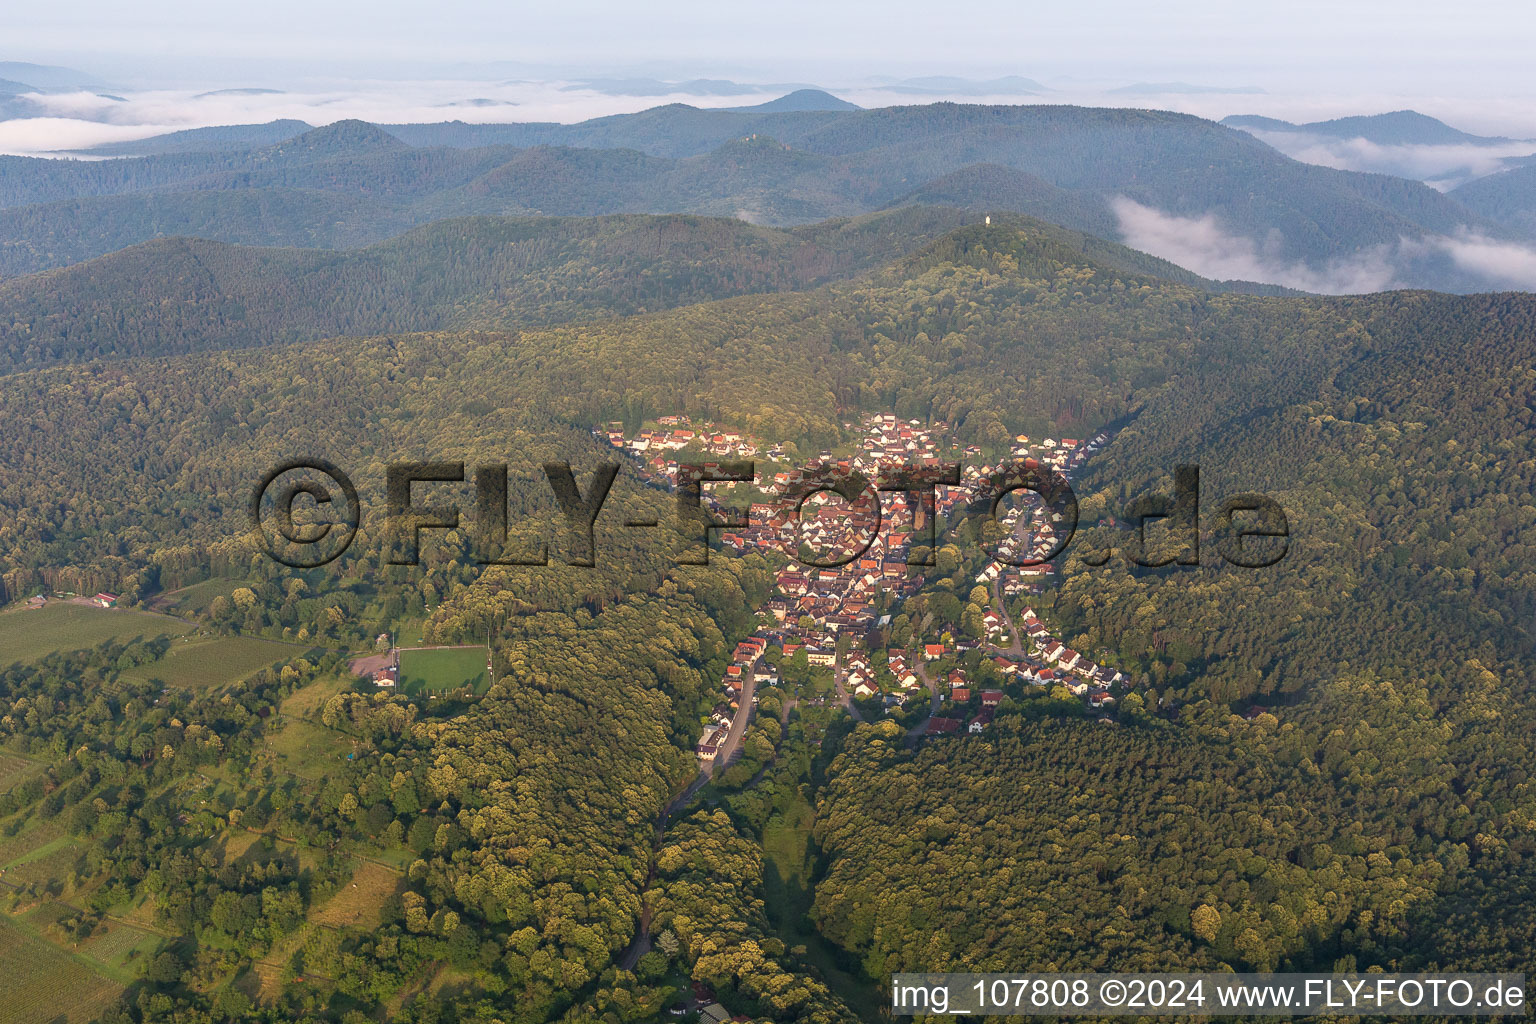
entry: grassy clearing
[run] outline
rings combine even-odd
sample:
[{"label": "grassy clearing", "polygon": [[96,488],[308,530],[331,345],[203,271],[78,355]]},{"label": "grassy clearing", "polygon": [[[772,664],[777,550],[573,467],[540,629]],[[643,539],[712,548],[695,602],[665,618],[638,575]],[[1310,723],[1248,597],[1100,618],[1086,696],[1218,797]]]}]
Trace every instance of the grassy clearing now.
[{"label": "grassy clearing", "polygon": [[107,640],[184,635],[194,627],[167,616],[125,609],[104,609],[91,606],[54,602],[39,610],[18,609],[0,613],[0,666],[33,661],[53,652],[91,648]]},{"label": "grassy clearing", "polygon": [[337,928],[350,927],[369,929],[378,927],[380,923],[380,911],[399,887],[402,875],[382,865],[369,861],[363,861],[359,865],[353,877],[310,917],[318,925]]},{"label": "grassy clearing", "polygon": [[129,923],[143,930],[151,930],[155,928],[156,905],[152,898],[145,897],[139,899],[123,909],[119,916]]},{"label": "grassy clearing", "polygon": [[407,847],[397,846],[393,847],[386,847],[370,854],[374,858],[403,873],[417,857],[416,853]]},{"label": "grassy clearing", "polygon": [[400,652],[400,675],[398,684],[401,691],[409,695],[444,694],[465,686],[471,687],[477,695],[488,691],[490,683],[487,668],[487,653],[485,647],[473,647],[406,650]]},{"label": "grassy clearing", "polygon": [[882,1019],[875,1008],[885,1003],[874,983],[843,966],[837,948],[823,938],[810,923],[807,916],[814,896],[808,853],[815,813],[809,804],[798,798],[784,815],[771,818],[763,833],[765,906],[778,937],[789,947],[805,947],[805,959],[828,986],[865,1021],[875,1024]]},{"label": "grassy clearing", "polygon": [[394,642],[397,647],[409,647],[420,646],[425,642],[424,638],[426,622],[425,616],[399,621],[395,627]]},{"label": "grassy clearing", "polygon": [[254,846],[263,838],[260,832],[239,831],[228,834],[224,839],[222,851],[222,862],[227,865],[237,863]]},{"label": "grassy clearing", "polygon": [[281,703],[280,710],[283,715],[301,718],[318,718],[326,702],[332,697],[350,688],[352,684],[350,679],[339,677],[320,678],[294,692]]},{"label": "grassy clearing", "polygon": [[246,678],[271,665],[291,659],[304,653],[301,648],[264,639],[242,636],[192,638],[176,641],[162,658],[124,673],[125,678],[160,681],[166,686],[183,689],[201,689],[228,685]]},{"label": "grassy clearing", "polygon": [[278,942],[263,959],[252,964],[252,972],[257,980],[255,997],[258,1002],[269,1004],[274,1002],[283,994],[282,974],[294,955],[305,944],[316,927],[307,921]]},{"label": "grassy clearing", "polygon": [[121,991],[121,987],[90,968],[82,958],[72,956],[30,933],[12,921],[0,915],[0,963],[5,965],[4,1001],[0,1003],[0,1018],[8,1024],[82,1024],[99,1016]]},{"label": "grassy clearing", "polygon": [[307,780],[316,781],[322,779],[335,770],[352,750],[352,740],[337,732],[306,720],[286,717],[281,729],[269,737],[267,746],[275,760],[277,769]]},{"label": "grassy clearing", "polygon": [[160,596],[155,602],[156,606],[162,607],[173,614],[185,616],[205,611],[216,597],[230,595],[237,588],[247,585],[247,581],[227,578],[215,578],[191,585]]}]

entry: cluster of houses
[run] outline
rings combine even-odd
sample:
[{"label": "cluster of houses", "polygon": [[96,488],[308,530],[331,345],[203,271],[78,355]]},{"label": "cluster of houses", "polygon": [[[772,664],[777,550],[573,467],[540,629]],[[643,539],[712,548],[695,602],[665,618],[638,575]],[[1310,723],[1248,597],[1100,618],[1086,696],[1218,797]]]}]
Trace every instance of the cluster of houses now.
[{"label": "cluster of houses", "polygon": [[[100,592],[90,597],[82,599],[87,603],[98,608],[107,609],[116,607],[119,600],[119,595],[104,592]],[[23,608],[33,610],[37,610],[46,606],[49,600],[48,596],[43,594],[37,594],[26,599]]]},{"label": "cluster of houses", "polygon": [[[996,579],[1005,597],[1038,592],[1054,571],[1054,561],[1045,560],[1056,551],[1060,543],[1057,525],[1063,518],[1059,511],[1046,513],[1044,498],[1032,491],[1020,490],[1013,492],[1015,500],[1003,512],[1001,518],[1009,533],[998,549],[999,559],[988,562],[977,575],[977,582],[988,586]],[[1089,440],[1045,438],[1037,443],[1024,434],[1014,438],[1009,459],[1029,469],[1046,468],[1067,478],[1109,439],[1101,433]],[[1032,529],[1021,533],[1016,528],[1021,517],[1027,514],[1031,517]],[[1019,562],[1032,562],[1037,564],[1015,565]]]},{"label": "cluster of houses", "polygon": [[1114,702],[1114,698],[1108,693],[1108,687],[1126,681],[1123,673],[1108,667],[1098,665],[1051,635],[1049,630],[1032,609],[1026,608],[1020,627],[1029,638],[1037,659],[1036,666],[1042,661],[1045,667],[1034,667],[1034,676],[1029,675],[1026,667],[1019,668],[1026,680],[1039,682],[1039,672],[1051,671],[1051,681],[1059,682],[1075,695],[1087,696],[1092,707],[1101,707]]},{"label": "cluster of houses", "polygon": [[625,451],[639,462],[643,470],[653,477],[665,477],[672,485],[676,483],[677,464],[672,455],[685,449],[723,458],[764,458],[780,462],[786,458],[782,445],[765,445],[758,440],[733,429],[706,422],[695,424],[685,415],[669,415],[659,417],[657,429],[642,430],[633,439],[625,436],[622,423],[610,423],[598,433],[612,445]]},{"label": "cluster of houses", "polygon": [[[847,647],[840,665],[837,652],[839,637],[861,638],[887,617],[879,610],[918,591],[923,575],[908,568],[913,536],[926,529],[928,515],[946,516],[973,497],[989,471],[969,465],[982,452],[941,440],[949,428],[943,423],[928,426],[887,414],[866,419],[856,452],[843,458],[824,451],[811,467],[776,470],[757,486],[792,494],[811,475],[859,474],[872,481],[893,468],[918,468],[963,460],[962,485],[935,488],[929,508],[917,495],[899,491],[880,491],[878,518],[870,496],[850,503],[839,497],[815,494],[797,509],[795,501],[752,503],[746,525],[720,533],[721,546],[740,552],[770,548],[801,559],[777,571],[775,593],[762,609],[766,623],[738,646],[721,682],[721,695],[696,749],[707,765],[719,758],[741,706],[744,681],[776,685],[779,676],[762,657],[769,646],[780,647],[786,660],[804,650],[809,666],[832,668],[849,693],[864,699],[882,694],[870,653],[861,642]],[[676,485],[676,453],[685,449],[723,457],[759,457],[782,461],[783,451],[742,433],[710,423],[693,424],[684,416],[666,416],[631,440],[616,424],[596,433],[633,457],[647,477]],[[993,657],[999,672],[1042,687],[1060,683],[1100,708],[1114,701],[1107,688],[1123,678],[1115,671],[1098,667],[1050,637],[1031,610],[1023,622],[1033,652],[1021,658]],[[1024,500],[1004,513],[1010,536],[998,553],[1017,562],[1019,554],[1046,555],[1058,542],[1052,516],[1031,515],[1030,531],[1014,530],[1022,514],[1039,510],[1039,496],[1020,490]],[[1069,474],[1108,439],[1046,439],[1035,444],[1022,435],[1015,439],[1012,459]],[[929,663],[946,655],[943,644],[926,644],[921,653],[887,650],[885,667],[896,681],[896,692],[883,694],[887,706],[900,705],[923,684],[918,658]],[[1016,567],[996,560],[983,567],[977,581],[989,585],[995,580],[1004,595],[1037,592],[1051,571],[1050,565]],[[990,721],[1003,691],[983,690],[978,711],[968,721],[939,714],[930,721],[929,732],[980,732]],[[1009,631],[1006,617],[989,607],[983,617],[990,638],[1001,641]],[[962,671],[949,678],[949,701],[964,706],[971,698]],[[821,567],[807,562],[843,562]]]},{"label": "cluster of houses", "polygon": [[[962,668],[949,671],[944,681],[947,691],[942,715],[936,711],[927,724],[927,732],[936,736],[963,732],[974,735],[981,734],[992,721],[997,708],[1005,696],[1001,689],[984,689],[974,691]],[[967,712],[978,703],[979,708],[966,719]]]}]

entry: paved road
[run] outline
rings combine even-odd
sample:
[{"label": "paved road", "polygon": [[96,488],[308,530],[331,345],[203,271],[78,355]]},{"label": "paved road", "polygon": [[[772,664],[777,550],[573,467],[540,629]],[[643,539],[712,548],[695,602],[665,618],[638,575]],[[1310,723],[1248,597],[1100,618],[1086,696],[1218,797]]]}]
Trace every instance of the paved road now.
[{"label": "paved road", "polygon": [[909,745],[913,745],[926,734],[927,730],[939,707],[938,679],[931,673],[927,664],[919,658],[915,665],[916,673],[929,692],[930,699],[928,715],[924,720],[908,730],[904,741]]},{"label": "paved road", "polygon": [[715,767],[728,765],[735,754],[749,722],[753,711],[752,698],[755,692],[756,682],[748,675],[744,680],[738,709],[731,724],[725,743],[720,749],[713,763]]},{"label": "paved road", "polygon": [[[1000,587],[1000,577],[993,580],[991,586],[995,605],[1007,628],[1012,640],[1011,645],[1005,649],[991,645],[1001,652],[1022,657],[1025,653],[1023,634],[1017,629],[1010,615]],[[1021,514],[1013,530],[1014,537],[1022,544],[1026,543],[1027,527],[1032,517]]]},{"label": "paved road", "polygon": [[1019,656],[1023,656],[1025,652],[1023,646],[1023,636],[1012,619],[1000,589],[1000,580],[992,580],[992,591],[995,605],[1012,639],[1011,645],[1005,648],[989,643],[991,647],[999,652]]},{"label": "paved road", "polygon": [[846,687],[846,675],[840,659],[834,665],[835,694],[838,703],[842,705],[856,722],[861,723],[865,721],[853,702],[853,696]]}]

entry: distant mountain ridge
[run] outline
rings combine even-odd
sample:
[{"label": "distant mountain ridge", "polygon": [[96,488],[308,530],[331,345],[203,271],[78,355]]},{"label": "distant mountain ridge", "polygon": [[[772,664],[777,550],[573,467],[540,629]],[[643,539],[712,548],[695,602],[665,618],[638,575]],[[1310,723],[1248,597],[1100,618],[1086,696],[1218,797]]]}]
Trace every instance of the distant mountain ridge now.
[{"label": "distant mountain ridge", "polygon": [[219,126],[187,129],[142,140],[115,142],[91,147],[83,152],[96,157],[122,157],[184,153],[229,152],[277,143],[297,136],[316,127],[302,120],[280,119],[262,124]]},{"label": "distant mountain ridge", "polygon": [[33,88],[42,91],[93,90],[106,87],[103,82],[90,74],[65,67],[13,61],[0,61],[0,78],[27,83]]},{"label": "distant mountain ridge", "polygon": [[[85,359],[153,356],[314,340],[327,337],[450,329],[514,330],[552,323],[607,319],[741,295],[807,290],[905,259],[922,260],[929,245],[980,220],[978,215],[954,208],[907,205],[891,211],[788,229],[761,228],[728,218],[622,215],[586,218],[458,218],[438,221],[383,242],[345,252],[236,246],[194,238],[163,238],[72,266],[0,283],[0,372]],[[1154,257],[1027,217],[997,214],[995,225],[1027,231],[1098,265],[1212,291],[1281,294],[1284,290],[1236,282],[1210,282]]]},{"label": "distant mountain ridge", "polygon": [[1400,110],[1381,114],[1353,116],[1299,124],[1260,115],[1234,115],[1225,118],[1219,123],[1242,130],[1304,133],[1342,139],[1363,138],[1381,145],[1454,145],[1458,144],[1493,145],[1517,141],[1506,137],[1473,135],[1455,128],[1436,118],[1411,110]]},{"label": "distant mountain ridge", "polygon": [[746,113],[760,112],[765,113],[785,111],[850,111],[862,109],[858,106],[819,89],[800,89],[766,102],[754,105],[728,108],[731,112]]},{"label": "distant mountain ridge", "polygon": [[[0,158],[0,273],[19,274],[57,266],[159,236],[189,234],[254,244],[355,245],[381,239],[436,218],[470,215],[591,215],[617,213],[694,213],[782,226],[855,215],[907,203],[953,202],[972,210],[1015,210],[1089,234],[1120,237],[1123,198],[1166,218],[1214,222],[1282,265],[1324,266],[1414,239],[1466,231],[1514,238],[1514,228],[1487,219],[1419,182],[1297,163],[1247,134],[1197,117],[1162,111],[1046,105],[984,105],[943,103],[860,110],[721,110],[675,104],[577,123],[374,125],[348,120],[271,143],[272,125],[209,137],[210,152],[189,151],[202,137],[167,139],[175,151],[109,162]],[[1425,265],[1408,268],[1403,282],[1424,287],[1477,288],[1476,280]],[[227,148],[243,133],[259,141],[243,149]],[[282,205],[291,200],[305,211],[290,218]]]},{"label": "distant mountain ridge", "polygon": [[1536,162],[1528,162],[1522,166],[1472,181],[1453,190],[1450,194],[1452,198],[1490,220],[1518,227],[1536,238]]}]

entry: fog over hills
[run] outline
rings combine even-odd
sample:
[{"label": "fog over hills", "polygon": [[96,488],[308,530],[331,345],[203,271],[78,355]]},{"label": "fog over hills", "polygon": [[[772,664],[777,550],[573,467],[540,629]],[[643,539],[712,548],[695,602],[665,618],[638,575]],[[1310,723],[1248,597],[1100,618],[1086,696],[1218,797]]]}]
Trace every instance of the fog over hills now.
[{"label": "fog over hills", "polygon": [[1503,170],[1536,153],[1536,140],[1476,135],[1455,128],[1438,119],[1410,110],[1402,110],[1383,114],[1345,117],[1300,124],[1258,115],[1232,115],[1221,120],[1223,124],[1249,132],[1295,158],[1327,166],[1392,174],[1426,181],[1445,189]]},{"label": "fog over hills", "polygon": [[[575,123],[373,125],[352,119],[308,130],[288,122],[177,133],[136,144],[146,155],[85,161],[0,157],[0,272],[12,276],[69,264],[157,237],[186,234],[234,243],[342,248],[380,240],[415,225],[451,216],[698,213],[784,227],[915,203],[943,202],[974,210],[1014,211],[1128,244],[1215,280],[1242,279],[1325,293],[1420,286],[1461,291],[1531,286],[1528,227],[1519,218],[1489,217],[1416,181],[1308,165],[1289,159],[1243,131],[1173,112],[1065,106],[934,103],[870,109],[705,109],[678,103]],[[788,106],[828,105],[818,97],[790,94]]]}]

